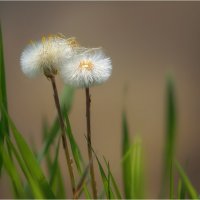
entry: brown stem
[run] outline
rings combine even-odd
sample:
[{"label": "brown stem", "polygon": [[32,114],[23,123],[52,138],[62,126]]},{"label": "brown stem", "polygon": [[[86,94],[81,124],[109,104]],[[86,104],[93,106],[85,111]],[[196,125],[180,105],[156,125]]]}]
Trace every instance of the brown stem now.
[{"label": "brown stem", "polygon": [[59,120],[61,128],[62,138],[63,148],[65,152],[65,156],[67,161],[68,168],[71,182],[73,197],[75,197],[75,180],[71,161],[68,147],[67,143],[67,139],[65,133],[65,127],[63,117],[62,117],[60,105],[58,95],[55,79],[55,78],[56,77],[53,76],[49,77],[51,81],[53,89],[54,95],[55,104],[57,109]]},{"label": "brown stem", "polygon": [[86,97],[86,111],[87,127],[87,138],[88,150],[89,162],[91,163],[90,166],[91,183],[93,194],[93,198],[96,199],[97,199],[97,194],[95,178],[93,162],[92,152],[91,139],[91,134],[90,117],[90,105],[91,101],[90,97],[89,88],[87,88],[85,89]]}]

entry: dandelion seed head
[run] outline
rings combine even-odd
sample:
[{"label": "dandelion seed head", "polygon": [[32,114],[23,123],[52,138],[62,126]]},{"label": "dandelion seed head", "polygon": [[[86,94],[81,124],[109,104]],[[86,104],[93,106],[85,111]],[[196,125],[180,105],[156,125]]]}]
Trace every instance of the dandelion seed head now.
[{"label": "dandelion seed head", "polygon": [[58,35],[51,35],[47,37],[42,37],[42,40],[39,42],[32,42],[26,47],[22,53],[20,62],[22,71],[29,77],[34,77],[40,74],[44,73],[47,77],[53,75],[53,76],[57,74],[60,70],[60,68],[66,60],[70,58],[75,52],[74,48],[76,48],[72,45],[69,45],[68,39],[65,38]]},{"label": "dandelion seed head", "polygon": [[84,50],[83,52],[76,55],[69,59],[69,61],[65,63],[61,70],[61,75],[63,78],[64,82],[73,86],[78,87],[89,87],[95,85],[100,84],[106,81],[110,76],[112,71],[112,67],[111,60],[110,58],[106,57],[101,48],[97,48],[99,49],[92,49]]}]

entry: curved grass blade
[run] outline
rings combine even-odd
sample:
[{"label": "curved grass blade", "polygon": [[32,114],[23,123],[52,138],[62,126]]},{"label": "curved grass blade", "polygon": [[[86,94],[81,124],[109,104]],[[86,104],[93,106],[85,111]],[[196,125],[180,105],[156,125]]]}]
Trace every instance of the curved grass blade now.
[{"label": "curved grass blade", "polygon": [[108,199],[111,199],[111,186],[110,181],[111,177],[110,172],[110,166],[108,162]]},{"label": "curved grass blade", "polygon": [[61,172],[58,159],[60,143],[60,138],[56,147],[56,151],[54,160],[52,164],[51,164],[49,168],[50,172],[50,180],[49,182],[50,186],[52,189],[57,198],[61,199],[65,199],[66,197],[66,196],[63,180],[61,174]]},{"label": "curved grass blade", "polygon": [[[82,155],[78,146],[72,133],[72,131],[69,119],[67,115],[64,116],[66,120],[66,132],[69,139],[70,144],[73,156],[78,172],[80,176],[82,176],[85,165],[83,159]],[[84,183],[83,189],[86,196],[86,198],[91,199],[91,195],[86,184]]]},{"label": "curved grass blade", "polygon": [[[109,199],[113,199],[115,198],[114,194],[112,190],[112,188],[110,188],[110,184],[107,176],[106,175],[106,174],[98,158],[98,157],[95,152],[94,149],[92,149],[97,161],[98,165],[102,180],[104,188],[104,190],[108,199],[111,198]],[[109,171],[108,172],[109,174]]]},{"label": "curved grass blade", "polygon": [[90,167],[91,162],[86,166],[85,170],[84,170],[82,175],[78,183],[76,188],[76,192],[75,197],[79,198],[83,189],[85,182],[86,178],[87,178]]},{"label": "curved grass blade", "polygon": [[[26,179],[28,182],[30,184],[28,185],[25,185],[25,192],[26,190],[26,193],[28,189],[28,193],[27,193],[29,198],[32,198],[32,196],[39,199],[44,199],[45,197],[45,195],[43,191],[42,190],[41,183],[34,178],[28,169],[25,163],[22,159],[17,150],[13,144],[10,139],[7,139],[7,143],[8,147],[12,152],[18,162],[20,167],[26,178]],[[29,185],[32,191],[32,192],[30,195],[29,186]]]},{"label": "curved grass blade", "polygon": [[199,199],[198,194],[190,181],[185,172],[179,163],[176,160],[175,164],[176,168],[177,169],[180,176],[184,185],[185,189],[185,192],[186,190],[190,198],[194,199],[198,199],[198,197]]},{"label": "curved grass blade", "polygon": [[[33,153],[30,149],[28,145],[20,133],[17,129],[12,121],[4,109],[3,110],[3,111],[8,121],[14,137],[16,143],[20,153],[29,171],[32,175],[40,184],[40,186],[43,192],[45,193],[47,199],[48,198],[55,198],[55,197],[44,175],[38,163],[36,158]],[[1,106],[3,109],[2,105]]]},{"label": "curved grass blade", "polygon": [[78,146],[72,133],[72,131],[70,123],[68,116],[65,116],[66,120],[66,132],[69,139],[70,144],[73,155],[77,168],[79,172],[83,172],[82,171],[85,166],[83,162],[83,160],[82,156],[80,152],[80,150]]},{"label": "curved grass blade", "polygon": [[19,199],[25,198],[25,194],[23,188],[22,182],[20,178],[19,174],[14,163],[13,162],[12,158],[11,160],[9,155],[5,150],[5,148],[4,147],[3,149],[1,145],[0,150],[1,154],[3,159],[4,167],[6,170],[8,174],[9,175],[12,182],[13,188],[15,193],[15,197]]},{"label": "curved grass blade", "polygon": [[115,191],[115,196],[116,194],[117,199],[122,199],[122,196],[121,196],[119,188],[117,184],[111,171],[107,161],[106,160],[104,156],[104,160],[109,172],[109,174],[113,187]]}]

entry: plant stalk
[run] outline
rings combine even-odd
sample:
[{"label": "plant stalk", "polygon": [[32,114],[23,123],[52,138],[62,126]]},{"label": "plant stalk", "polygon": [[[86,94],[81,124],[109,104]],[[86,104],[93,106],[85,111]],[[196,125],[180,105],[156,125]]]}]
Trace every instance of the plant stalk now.
[{"label": "plant stalk", "polygon": [[73,196],[74,199],[75,197],[75,180],[72,165],[71,165],[72,163],[70,157],[67,141],[67,139],[65,133],[65,126],[64,121],[62,116],[61,111],[59,100],[57,88],[55,78],[54,76],[50,76],[49,78],[50,78],[52,84],[54,95],[55,104],[57,109],[59,120],[61,128],[62,140],[63,148],[64,150],[67,163],[70,177],[72,190]]},{"label": "plant stalk", "polygon": [[97,199],[97,194],[95,178],[94,170],[93,159],[92,152],[91,137],[91,133],[90,116],[90,108],[91,100],[90,95],[89,88],[87,88],[85,89],[86,97],[86,112],[87,128],[87,139],[88,149],[88,153],[90,165],[90,169],[91,183],[93,195],[94,200],[95,199]]}]

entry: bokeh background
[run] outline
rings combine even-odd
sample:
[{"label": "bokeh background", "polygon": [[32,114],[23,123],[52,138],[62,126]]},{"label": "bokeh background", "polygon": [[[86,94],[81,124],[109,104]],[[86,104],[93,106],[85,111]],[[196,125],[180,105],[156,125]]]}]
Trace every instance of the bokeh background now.
[{"label": "bokeh background", "polygon": [[[68,36],[75,36],[81,44],[87,47],[95,47],[102,46],[112,59],[113,67],[113,74],[109,81],[103,85],[92,88],[92,123],[93,145],[99,156],[104,155],[110,162],[111,168],[119,184],[122,185],[122,179],[120,162],[121,158],[121,114],[125,105],[132,138],[137,134],[142,135],[145,157],[147,197],[156,198],[160,189],[163,147],[165,136],[165,108],[166,86],[166,74],[170,72],[173,76],[175,81],[178,116],[177,158],[183,163],[187,163],[187,173],[196,187],[200,192],[200,147],[199,143],[200,137],[200,89],[200,2],[0,2],[0,18],[3,31],[9,111],[18,128],[24,135],[30,144],[34,142],[39,150],[41,146],[41,133],[42,119],[46,116],[50,124],[55,117],[56,113],[52,96],[52,91],[49,81],[43,77],[28,79],[22,74],[19,63],[22,50],[31,40],[38,40],[44,35],[62,33]],[[83,90],[79,89],[75,94],[73,107],[70,117],[75,137],[87,159],[86,142],[84,136],[86,132],[85,121],[85,95]],[[12,197],[9,188],[10,183],[4,174],[0,181],[0,198]],[[58,78],[59,92],[64,87],[63,82]],[[98,188],[102,187],[99,176],[97,176]],[[63,169],[65,164],[64,157],[62,157]],[[126,93],[123,92],[126,87]]]}]

